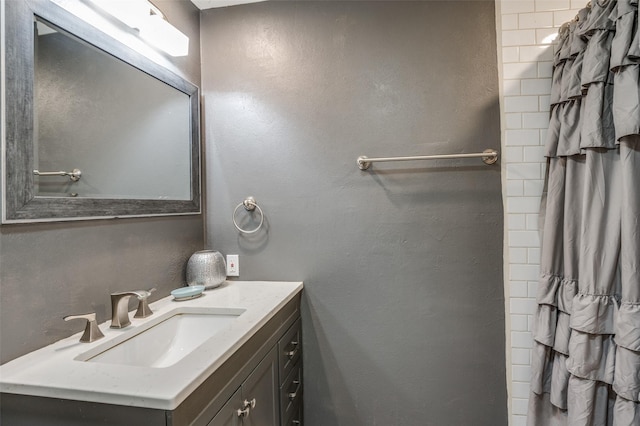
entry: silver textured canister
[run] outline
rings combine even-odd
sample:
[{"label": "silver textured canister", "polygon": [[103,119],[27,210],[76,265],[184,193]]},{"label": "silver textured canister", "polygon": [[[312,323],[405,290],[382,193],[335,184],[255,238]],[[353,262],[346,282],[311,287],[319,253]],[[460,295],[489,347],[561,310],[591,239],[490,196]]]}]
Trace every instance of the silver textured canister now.
[{"label": "silver textured canister", "polygon": [[188,260],[186,271],[186,281],[189,286],[200,285],[204,285],[206,289],[211,289],[220,286],[225,280],[227,276],[226,271],[226,265],[223,255],[217,251],[211,250],[202,250],[194,253]]}]

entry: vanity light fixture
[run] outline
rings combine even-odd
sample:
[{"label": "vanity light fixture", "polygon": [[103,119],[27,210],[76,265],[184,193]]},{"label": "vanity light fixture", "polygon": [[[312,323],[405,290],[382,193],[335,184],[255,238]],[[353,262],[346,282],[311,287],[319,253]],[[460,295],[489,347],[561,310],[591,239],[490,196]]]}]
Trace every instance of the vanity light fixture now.
[{"label": "vanity light fixture", "polygon": [[187,56],[188,54],[189,41],[188,37],[173,26],[161,16],[156,14],[151,14],[147,19],[140,31],[140,36],[153,46],[162,50],[174,57]]},{"label": "vanity light fixture", "polygon": [[90,0],[96,5],[105,12],[132,28],[139,30],[140,37],[153,46],[167,53],[172,56],[188,56],[189,38],[168,22],[165,17],[159,9],[147,0]]},{"label": "vanity light fixture", "polygon": [[140,29],[146,18],[150,13],[150,4],[145,0],[90,0],[103,11],[132,28]]}]

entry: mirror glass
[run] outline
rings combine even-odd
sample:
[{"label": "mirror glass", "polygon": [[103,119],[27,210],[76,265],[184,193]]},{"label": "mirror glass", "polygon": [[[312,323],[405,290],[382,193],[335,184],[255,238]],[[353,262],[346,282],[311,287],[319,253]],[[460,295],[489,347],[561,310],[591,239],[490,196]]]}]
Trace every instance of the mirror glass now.
[{"label": "mirror glass", "polygon": [[[188,95],[120,60],[37,18],[35,42],[35,127],[34,160],[36,196],[108,198],[189,200],[191,196],[190,156],[190,100]],[[46,173],[79,170],[78,181],[68,176],[50,175]]]},{"label": "mirror glass", "polygon": [[3,116],[0,123],[3,129],[2,150],[2,224],[130,217],[201,214],[199,89],[176,73],[128,47],[52,2],[24,0],[5,2],[4,31],[5,60]]}]

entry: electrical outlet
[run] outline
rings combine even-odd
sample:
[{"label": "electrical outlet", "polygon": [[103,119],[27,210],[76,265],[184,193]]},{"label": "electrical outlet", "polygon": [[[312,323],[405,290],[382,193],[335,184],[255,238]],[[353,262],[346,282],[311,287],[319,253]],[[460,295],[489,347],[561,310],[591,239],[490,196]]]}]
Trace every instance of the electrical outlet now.
[{"label": "electrical outlet", "polygon": [[235,277],[239,276],[239,255],[227,255],[226,259],[227,267],[227,276],[235,276]]}]

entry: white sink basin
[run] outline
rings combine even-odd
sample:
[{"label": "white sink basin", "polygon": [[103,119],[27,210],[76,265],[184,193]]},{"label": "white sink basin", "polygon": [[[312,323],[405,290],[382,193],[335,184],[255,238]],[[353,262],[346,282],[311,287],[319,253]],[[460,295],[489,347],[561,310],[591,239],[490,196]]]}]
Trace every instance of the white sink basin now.
[{"label": "white sink basin", "polygon": [[179,308],[166,313],[157,319],[127,333],[120,338],[98,347],[75,358],[81,361],[159,368],[169,367],[179,361],[219,332],[230,326],[246,309],[236,308]]}]

